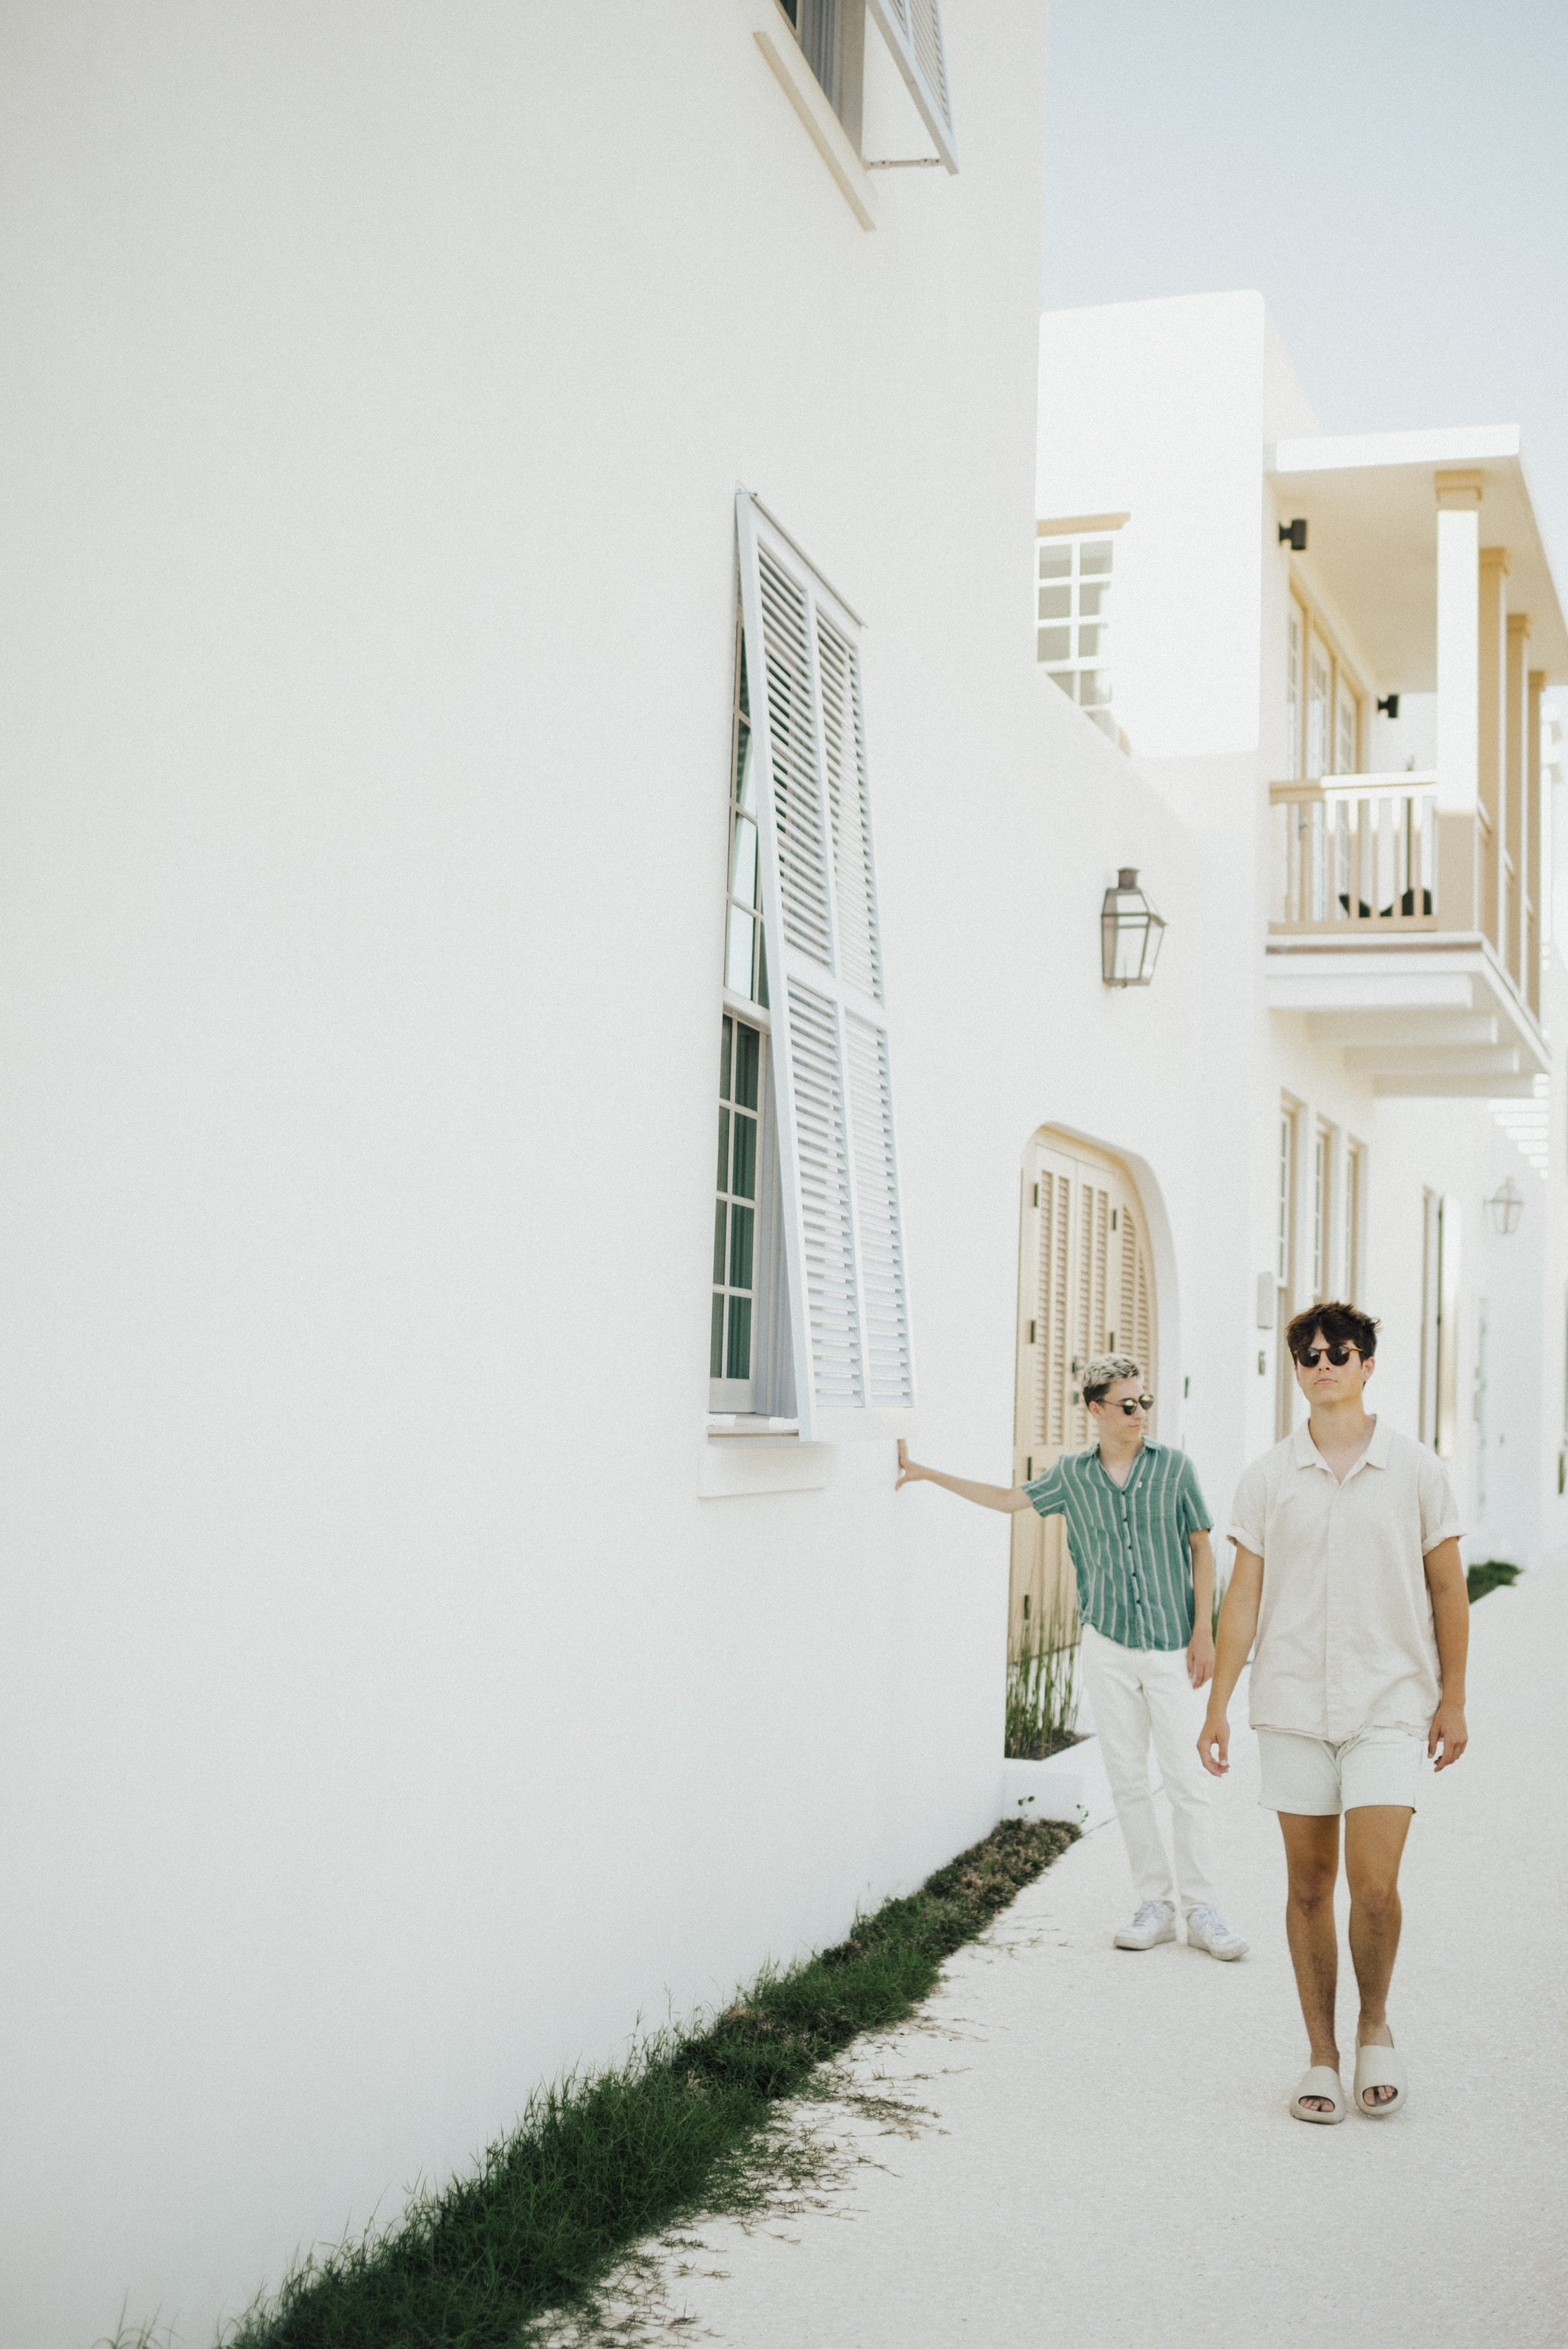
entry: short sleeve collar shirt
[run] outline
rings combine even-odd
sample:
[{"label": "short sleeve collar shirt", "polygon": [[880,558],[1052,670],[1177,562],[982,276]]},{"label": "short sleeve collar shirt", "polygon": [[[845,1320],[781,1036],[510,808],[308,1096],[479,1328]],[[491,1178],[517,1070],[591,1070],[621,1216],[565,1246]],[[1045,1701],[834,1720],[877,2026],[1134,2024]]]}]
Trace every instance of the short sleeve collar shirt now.
[{"label": "short sleeve collar shirt", "polygon": [[1146,1441],[1136,1454],[1125,1485],[1118,1485],[1106,1470],[1096,1446],[1064,1455],[1023,1487],[1039,1515],[1064,1515],[1082,1621],[1125,1648],[1168,1651],[1186,1647],[1193,1632],[1193,1595],[1189,1535],[1212,1526],[1190,1458],[1177,1448]]},{"label": "short sleeve collar shirt", "polygon": [[1231,1537],[1263,1559],[1262,1587],[1250,1688],[1252,1726],[1305,1733],[1337,1744],[1371,1726],[1393,1726],[1425,1734],[1440,1699],[1438,1652],[1423,1557],[1463,1528],[1447,1475],[1432,1451],[1389,1429],[1379,1417],[1366,1452],[1339,1483],[1303,1424],[1246,1470],[1234,1497]]}]

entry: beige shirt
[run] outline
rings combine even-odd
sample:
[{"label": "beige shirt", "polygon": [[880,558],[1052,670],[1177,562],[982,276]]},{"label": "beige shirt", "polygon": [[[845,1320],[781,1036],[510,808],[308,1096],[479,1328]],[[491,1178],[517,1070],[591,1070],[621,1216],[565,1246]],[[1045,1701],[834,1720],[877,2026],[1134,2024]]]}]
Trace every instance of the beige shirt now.
[{"label": "beige shirt", "polygon": [[1251,1679],[1250,1716],[1253,1726],[1300,1733],[1337,1744],[1371,1726],[1396,1726],[1425,1735],[1439,1701],[1438,1659],[1423,1556],[1463,1529],[1447,1476],[1434,1454],[1376,1420],[1367,1451],[1339,1484],[1303,1425],[1251,1464],[1240,1482],[1232,1508],[1231,1538],[1263,1559],[1262,1591]]}]

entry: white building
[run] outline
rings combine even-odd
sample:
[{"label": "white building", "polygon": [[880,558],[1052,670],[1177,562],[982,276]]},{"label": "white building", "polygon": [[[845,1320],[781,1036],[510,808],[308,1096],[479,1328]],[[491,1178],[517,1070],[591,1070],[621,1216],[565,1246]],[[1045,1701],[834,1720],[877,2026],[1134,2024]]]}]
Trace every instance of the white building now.
[{"label": "white building", "polygon": [[[1562,626],[1511,451],[1497,440],[1384,457],[1315,440],[1251,297],[1048,322],[1036,498],[1044,8],[1012,0],[886,1],[786,14],[778,0],[539,8],[115,11],[23,0],[6,23],[17,187],[0,223],[8,297],[5,937],[7,1671],[8,2342],[60,2349],[156,2311],[194,2342],[306,2247],[465,2165],[545,2079],[821,1940],[989,1827],[996,1814],[1009,1562],[998,1521],[893,1485],[893,1435],[984,1475],[1071,1433],[1075,1340],[1147,1340],[1166,1433],[1193,1448],[1216,1506],[1272,1428],[1280,1098],[1297,1121],[1284,1287],[1310,1294],[1316,1132],[1329,1134],[1323,1286],[1355,1272],[1389,1326],[1386,1407],[1417,1423],[1426,1193],[1459,1200],[1458,1335],[1430,1371],[1460,1477],[1478,1479],[1469,1389],[1486,1299],[1486,1542],[1532,1557],[1561,1537],[1562,1307],[1560,1104],[1546,1186],[1461,1079],[1512,1098],[1563,1028],[1557,964],[1532,1004],[1528,930],[1481,905],[1449,921],[1449,833],[1531,792],[1528,757],[1466,687],[1501,644],[1495,542],[1529,595],[1530,667],[1562,675]],[[1284,650],[1293,581],[1360,704],[1355,766],[1377,749],[1375,694],[1436,689],[1438,910],[1351,942],[1269,931],[1272,784],[1288,781]],[[1070,707],[1039,657],[1038,550],[1113,543],[1111,702]],[[1131,864],[1169,924],[1154,986],[1102,984],[1102,894]],[[1064,1180],[1088,1268],[1051,1353],[1033,1188]],[[1399,471],[1480,475],[1408,560]],[[1493,1243],[1480,1203],[1520,1168],[1521,1229]],[[1490,837],[1528,874],[1525,816],[1498,812]],[[771,1003],[758,1003],[753,815]],[[1274,514],[1312,525],[1299,564],[1276,546]],[[1441,1096],[1391,1097],[1389,1084],[1438,1068]],[[749,654],[742,761],[737,611]]]}]

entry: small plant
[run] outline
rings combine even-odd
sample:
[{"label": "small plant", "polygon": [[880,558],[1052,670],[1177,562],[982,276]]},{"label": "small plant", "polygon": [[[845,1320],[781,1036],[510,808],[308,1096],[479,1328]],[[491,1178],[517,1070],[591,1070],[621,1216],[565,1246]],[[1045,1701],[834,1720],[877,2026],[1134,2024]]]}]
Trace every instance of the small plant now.
[{"label": "small plant", "polygon": [[1009,1658],[1004,1733],[1004,1754],[1007,1759],[1042,1760],[1076,1742],[1076,1721],[1079,1700],[1079,1634],[1075,1594],[1059,1589],[1048,1611],[1036,1620]]},{"label": "small plant", "polygon": [[1469,1566],[1467,1574],[1467,1587],[1470,1604],[1495,1588],[1511,1587],[1516,1581],[1521,1569],[1516,1564],[1496,1559]]}]

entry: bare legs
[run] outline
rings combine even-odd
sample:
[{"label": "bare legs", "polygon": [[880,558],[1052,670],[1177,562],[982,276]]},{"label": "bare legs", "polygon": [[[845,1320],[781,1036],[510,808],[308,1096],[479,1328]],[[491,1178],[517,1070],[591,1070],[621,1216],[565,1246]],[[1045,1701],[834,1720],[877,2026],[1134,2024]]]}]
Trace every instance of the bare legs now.
[{"label": "bare legs", "polygon": [[[1339,1817],[1279,1814],[1288,1870],[1287,1935],[1314,2064],[1325,2064],[1337,2072],[1339,2062],[1335,2019],[1338,1953],[1333,1899],[1339,1857]],[[1402,1922],[1397,1876],[1412,1812],[1402,1806],[1366,1805],[1345,1814],[1345,1871],[1351,1896],[1349,1940],[1360,1997],[1358,2044],[1392,2044],[1385,2011]],[[1368,2106],[1387,2101],[1394,2090],[1376,2087],[1366,2092]],[[1307,2098],[1303,2101],[1320,2111],[1329,2109],[1325,2099]]]}]

